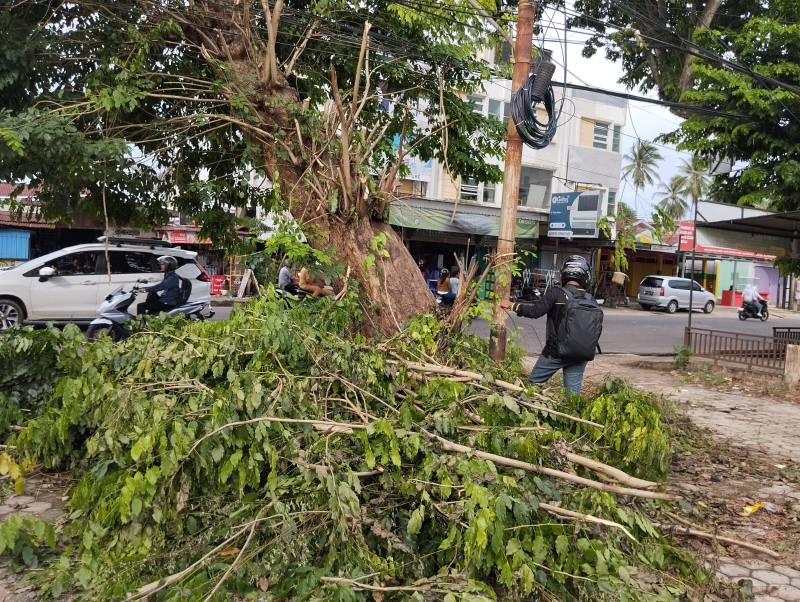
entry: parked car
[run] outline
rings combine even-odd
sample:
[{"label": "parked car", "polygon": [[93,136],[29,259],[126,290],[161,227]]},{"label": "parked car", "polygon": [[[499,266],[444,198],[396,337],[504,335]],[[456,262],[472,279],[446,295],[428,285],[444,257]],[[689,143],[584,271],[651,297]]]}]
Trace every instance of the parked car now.
[{"label": "parked car", "polygon": [[641,282],[638,294],[638,302],[642,309],[648,311],[655,307],[661,308],[670,313],[674,313],[679,309],[689,309],[691,287],[693,287],[692,298],[692,308],[702,309],[707,314],[714,310],[716,300],[715,296],[691,279],[665,276],[648,276]]},{"label": "parked car", "polygon": [[77,245],[32,260],[0,272],[0,332],[20,323],[33,324],[50,322],[87,324],[95,317],[98,306],[105,297],[121,285],[128,289],[141,279],[154,284],[163,278],[156,259],[164,255],[174,256],[178,262],[177,274],[192,281],[191,301],[210,303],[210,277],[196,261],[196,252],[180,249],[156,239],[109,238],[110,283],[106,261],[104,237],[96,243]]}]

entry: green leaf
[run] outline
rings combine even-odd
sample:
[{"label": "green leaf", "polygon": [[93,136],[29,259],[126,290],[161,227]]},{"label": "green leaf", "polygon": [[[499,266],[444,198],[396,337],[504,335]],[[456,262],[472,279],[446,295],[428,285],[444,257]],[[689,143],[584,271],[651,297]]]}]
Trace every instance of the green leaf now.
[{"label": "green leaf", "polygon": [[211,454],[212,458],[215,463],[219,463],[222,458],[224,454],[224,449],[222,445],[218,445],[212,449]]},{"label": "green leaf", "polygon": [[421,505],[413,511],[407,526],[407,533],[410,535],[416,534],[420,532],[424,519],[425,513],[424,506]]},{"label": "green leaf", "polygon": [[569,549],[569,541],[567,537],[563,535],[559,535],[556,539],[555,545],[556,553],[560,556],[564,555]]},{"label": "green leaf", "polygon": [[512,556],[522,549],[522,545],[520,541],[516,538],[511,538],[507,543],[505,552],[507,556]]}]

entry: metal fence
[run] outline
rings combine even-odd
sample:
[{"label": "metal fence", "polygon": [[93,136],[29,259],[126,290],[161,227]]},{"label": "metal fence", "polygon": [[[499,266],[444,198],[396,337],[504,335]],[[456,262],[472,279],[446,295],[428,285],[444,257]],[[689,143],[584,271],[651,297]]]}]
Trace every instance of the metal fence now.
[{"label": "metal fence", "polygon": [[786,347],[789,338],[745,334],[686,327],[684,343],[690,347],[694,356],[712,359],[717,366],[720,361],[747,366],[751,369],[755,367],[767,372],[783,376]]},{"label": "metal fence", "polygon": [[798,341],[798,343],[792,343],[795,344],[800,344],[800,328],[792,327],[773,327],[773,337],[782,339],[786,339],[794,341]]}]

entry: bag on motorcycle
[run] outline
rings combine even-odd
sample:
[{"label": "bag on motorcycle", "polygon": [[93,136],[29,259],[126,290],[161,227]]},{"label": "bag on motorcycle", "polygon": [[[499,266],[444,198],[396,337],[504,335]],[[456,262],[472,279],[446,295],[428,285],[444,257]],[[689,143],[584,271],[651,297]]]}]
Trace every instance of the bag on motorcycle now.
[{"label": "bag on motorcycle", "polygon": [[602,331],[603,319],[603,312],[591,295],[583,291],[573,294],[569,289],[561,288],[567,298],[563,314],[557,332],[557,353],[559,358],[574,361],[591,361],[594,357]]}]

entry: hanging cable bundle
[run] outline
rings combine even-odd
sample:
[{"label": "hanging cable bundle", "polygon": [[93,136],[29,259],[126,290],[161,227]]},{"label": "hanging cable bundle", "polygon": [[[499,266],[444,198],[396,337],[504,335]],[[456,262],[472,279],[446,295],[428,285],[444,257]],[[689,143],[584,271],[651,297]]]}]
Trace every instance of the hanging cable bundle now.
[{"label": "hanging cable bundle", "polygon": [[[540,62],[535,71],[513,96],[511,104],[511,112],[517,131],[524,142],[534,149],[543,149],[549,145],[556,132],[557,122],[554,93],[550,83],[555,70],[555,64],[548,62]],[[538,121],[536,104],[543,104],[549,119],[545,122]]]}]

